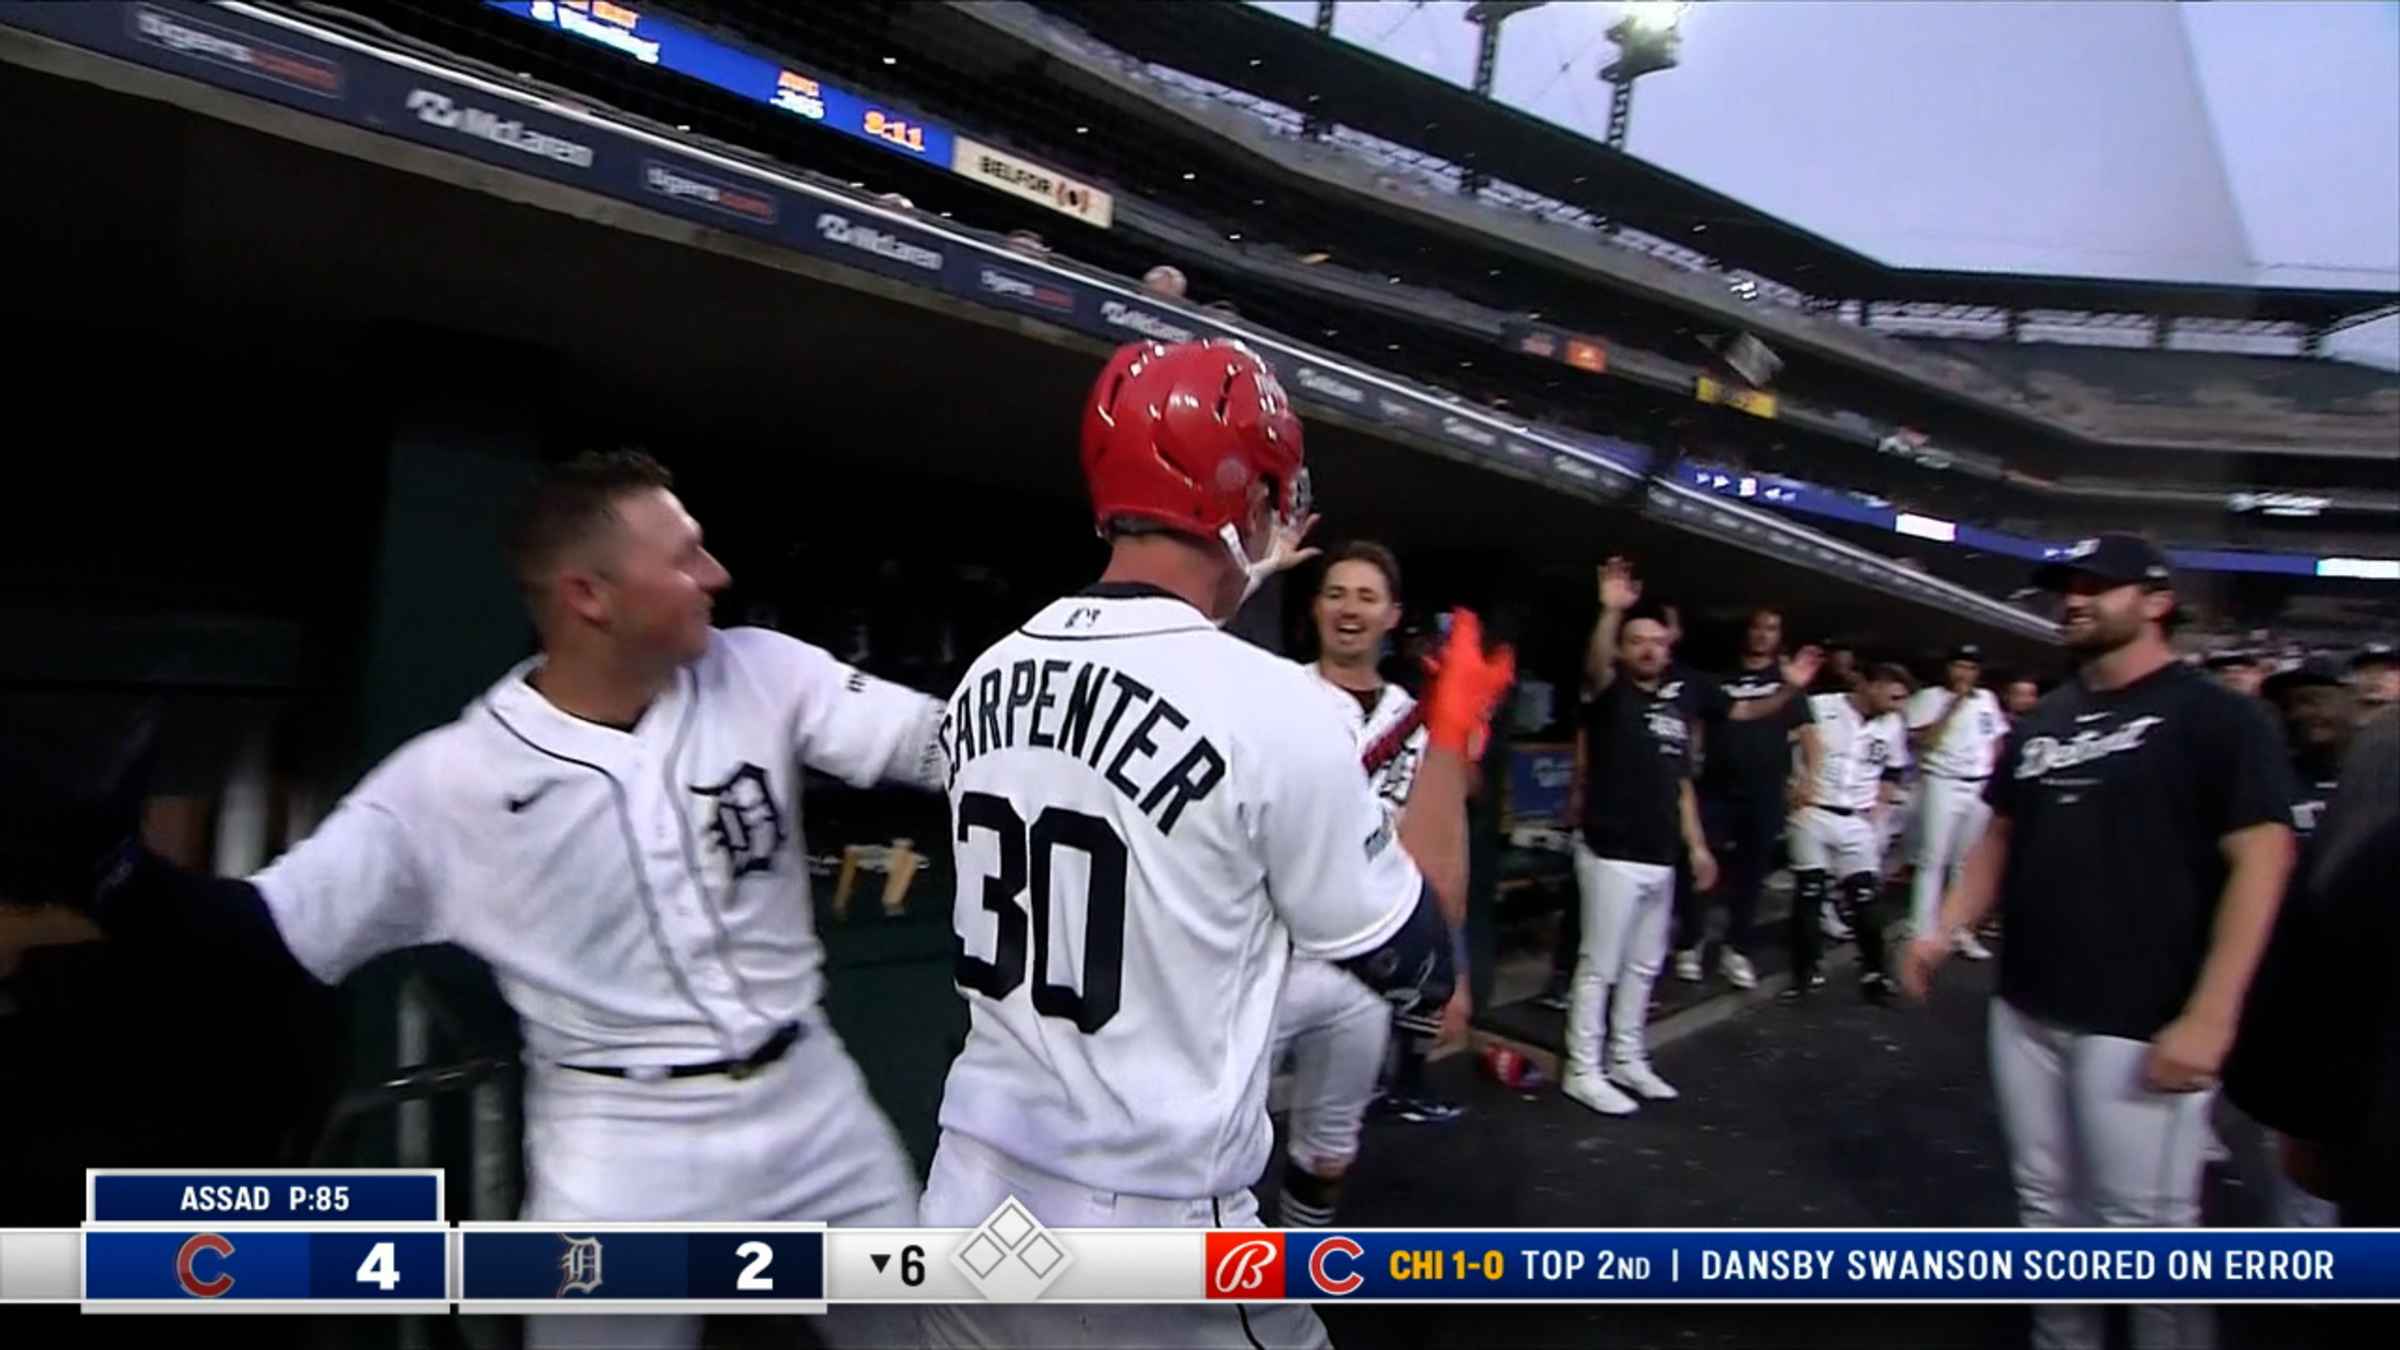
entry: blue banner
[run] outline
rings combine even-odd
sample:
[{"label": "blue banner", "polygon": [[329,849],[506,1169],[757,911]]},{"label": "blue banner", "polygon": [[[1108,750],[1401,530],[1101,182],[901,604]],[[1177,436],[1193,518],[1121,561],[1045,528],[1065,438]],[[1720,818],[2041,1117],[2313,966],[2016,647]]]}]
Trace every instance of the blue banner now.
[{"label": "blue banner", "polygon": [[824,127],[949,171],[956,142],[951,130],[898,105],[849,91],[812,72],[707,35],[649,9],[597,0],[485,0],[488,6],[610,49],[640,63],[670,70]]},{"label": "blue banner", "polygon": [[1285,1232],[1280,1277],[1287,1298],[1308,1300],[1683,1301],[1810,1302],[1929,1301],[2036,1303],[2056,1301],[2128,1302],[2400,1301],[2400,1230],[2078,1230],[1600,1231],[1553,1230]]},{"label": "blue banner", "polygon": [[153,1301],[439,1303],[447,1298],[447,1234],[438,1230],[251,1231],[232,1227],[217,1231],[85,1230],[82,1248],[86,1302]]},{"label": "blue banner", "polygon": [[442,1220],[441,1173],[248,1173],[134,1174],[94,1171],[89,1177],[89,1220],[96,1223],[165,1222],[204,1224],[298,1222],[305,1224],[431,1222]]}]

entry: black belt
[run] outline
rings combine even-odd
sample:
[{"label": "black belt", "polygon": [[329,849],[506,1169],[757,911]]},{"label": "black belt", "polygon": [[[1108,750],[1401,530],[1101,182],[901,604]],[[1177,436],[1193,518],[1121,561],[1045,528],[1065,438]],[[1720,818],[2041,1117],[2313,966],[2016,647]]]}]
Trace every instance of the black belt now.
[{"label": "black belt", "polygon": [[1931,770],[1927,770],[1928,775],[1934,777],[1952,781],[1973,783],[1987,781],[1990,774],[1972,776],[1954,775]]},{"label": "black belt", "polygon": [[724,1074],[739,1080],[744,1079],[780,1060],[805,1034],[797,1022],[786,1022],[770,1038],[745,1058],[663,1067],[625,1067],[564,1064],[560,1067],[584,1073],[615,1078],[644,1080],[685,1078]]},{"label": "black belt", "polygon": [[1858,814],[1856,809],[1831,805],[1813,804],[1809,809],[1826,811],[1837,815],[1846,817]]}]

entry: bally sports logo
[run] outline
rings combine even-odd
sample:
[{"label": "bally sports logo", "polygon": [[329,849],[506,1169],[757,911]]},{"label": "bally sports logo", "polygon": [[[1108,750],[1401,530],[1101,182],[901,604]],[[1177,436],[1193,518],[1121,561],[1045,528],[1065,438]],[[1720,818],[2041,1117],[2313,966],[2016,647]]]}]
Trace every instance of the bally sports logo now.
[{"label": "bally sports logo", "polygon": [[1210,1231],[1206,1236],[1206,1254],[1209,1270],[1206,1296],[1212,1299],[1277,1300],[1285,1297],[1284,1240],[1281,1234]]},{"label": "bally sports logo", "polygon": [[1342,1297],[1359,1290],[1366,1282],[1354,1267],[1365,1251],[1358,1242],[1348,1236],[1327,1236],[1312,1240],[1296,1235],[1250,1231],[1213,1231],[1206,1234],[1207,1298],[1253,1301],[1279,1300],[1287,1297],[1287,1280],[1286,1264],[1287,1244],[1307,1244],[1308,1255],[1301,1269],[1306,1284],[1323,1296]]}]

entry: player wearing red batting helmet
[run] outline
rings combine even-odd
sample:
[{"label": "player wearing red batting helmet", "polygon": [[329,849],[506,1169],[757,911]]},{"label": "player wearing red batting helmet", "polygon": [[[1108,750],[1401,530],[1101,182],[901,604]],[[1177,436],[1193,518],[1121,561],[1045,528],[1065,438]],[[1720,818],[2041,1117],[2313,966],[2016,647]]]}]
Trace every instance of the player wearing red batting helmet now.
[{"label": "player wearing red batting helmet", "polygon": [[[1308,519],[1300,426],[1267,365],[1238,343],[1127,346],[1105,366],[1085,411],[1081,457],[1110,560],[1098,583],[1046,607],[971,663],[943,723],[956,843],[956,979],[970,1011],[970,1032],[948,1075],[921,1223],[944,1228],[998,1224],[1005,1251],[1032,1241],[1013,1204],[1042,1225],[1233,1228],[1258,1226],[1255,1184],[1272,1145],[1264,1102],[1277,997],[1295,958],[1341,967],[1436,1029],[1455,980],[1445,909],[1464,904],[1467,754],[1513,677],[1508,652],[1485,653],[1474,615],[1458,611],[1426,709],[1426,750],[1404,813],[1388,817],[1361,770],[1359,749],[1333,692],[1299,666],[1221,631],[1253,581],[1288,558]],[[1324,1345],[1324,1328],[1302,1305],[1049,1305],[995,1302],[939,1308],[925,1328],[932,1345]],[[1017,1298],[1040,1293],[1063,1263],[1051,1262],[1029,1280],[1004,1266]]]},{"label": "player wearing red batting helmet", "polygon": [[1240,589],[1212,597],[1211,617],[1224,623],[1263,578],[1308,556],[1296,551],[1297,540],[1313,521],[1301,426],[1273,372],[1255,352],[1236,341],[1213,339],[1190,344],[1133,343],[1119,349],[1096,380],[1085,406],[1080,454],[1099,532],[1110,539],[1159,533],[1201,536],[1221,541],[1235,565]]}]

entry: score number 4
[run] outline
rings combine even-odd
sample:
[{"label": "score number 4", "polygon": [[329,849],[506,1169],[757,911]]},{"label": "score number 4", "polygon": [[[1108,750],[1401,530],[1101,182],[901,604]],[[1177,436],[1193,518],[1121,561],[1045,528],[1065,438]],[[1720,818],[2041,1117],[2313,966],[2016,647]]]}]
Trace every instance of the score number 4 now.
[{"label": "score number 4", "polygon": [[356,1273],[356,1281],[363,1284],[373,1284],[386,1293],[391,1292],[400,1283],[401,1277],[396,1268],[395,1243],[383,1240],[372,1245]]}]

